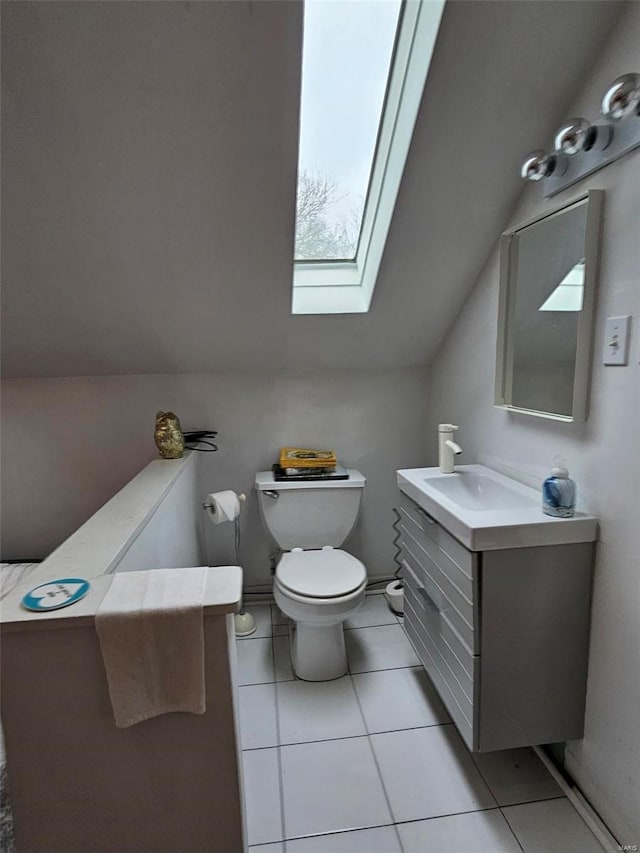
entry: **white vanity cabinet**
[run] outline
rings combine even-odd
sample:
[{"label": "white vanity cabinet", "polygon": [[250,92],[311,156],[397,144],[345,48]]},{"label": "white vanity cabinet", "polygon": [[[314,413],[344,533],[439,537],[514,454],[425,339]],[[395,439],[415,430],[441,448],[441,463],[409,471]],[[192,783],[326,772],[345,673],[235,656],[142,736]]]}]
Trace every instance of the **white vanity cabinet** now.
[{"label": "white vanity cabinet", "polygon": [[468,747],[481,752],[574,739],[582,737],[587,670],[593,542],[471,551],[404,493],[399,503],[401,555],[405,585],[405,627],[419,657]]}]

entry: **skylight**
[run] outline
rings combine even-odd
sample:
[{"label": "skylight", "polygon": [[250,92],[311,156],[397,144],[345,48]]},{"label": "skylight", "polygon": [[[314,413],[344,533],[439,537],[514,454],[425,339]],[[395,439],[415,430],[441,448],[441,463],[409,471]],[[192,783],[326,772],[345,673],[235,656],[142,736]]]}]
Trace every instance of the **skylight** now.
[{"label": "skylight", "polygon": [[388,79],[401,4],[399,0],[365,0],[345,2],[322,0],[306,0],[304,8],[304,32],[295,255],[296,260],[354,260],[358,243]]},{"label": "skylight", "polygon": [[370,304],[443,9],[445,0],[305,0],[301,115],[293,298],[292,313],[347,313],[368,311]]}]

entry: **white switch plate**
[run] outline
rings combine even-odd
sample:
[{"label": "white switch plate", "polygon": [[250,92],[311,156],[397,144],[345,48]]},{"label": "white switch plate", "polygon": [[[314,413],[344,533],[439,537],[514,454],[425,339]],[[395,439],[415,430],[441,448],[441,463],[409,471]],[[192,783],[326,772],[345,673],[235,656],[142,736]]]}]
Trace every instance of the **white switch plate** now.
[{"label": "white switch plate", "polygon": [[603,350],[603,363],[606,365],[624,365],[628,364],[628,352],[629,334],[631,315],[607,318],[605,329],[605,340]]}]

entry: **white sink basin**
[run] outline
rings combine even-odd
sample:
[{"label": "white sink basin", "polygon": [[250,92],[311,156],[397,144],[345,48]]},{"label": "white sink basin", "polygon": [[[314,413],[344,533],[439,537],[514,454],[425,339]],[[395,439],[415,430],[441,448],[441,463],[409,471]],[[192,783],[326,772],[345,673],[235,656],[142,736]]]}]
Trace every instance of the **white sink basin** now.
[{"label": "white sink basin", "polygon": [[534,495],[524,494],[516,490],[512,486],[503,484],[474,471],[465,470],[456,472],[450,475],[441,474],[425,478],[425,482],[430,486],[463,508],[478,511],[508,510],[517,507],[529,507],[540,504]]},{"label": "white sink basin", "polygon": [[571,519],[552,518],[542,513],[540,492],[481,465],[457,466],[454,474],[444,474],[437,468],[406,469],[397,472],[398,487],[470,550],[488,550],[594,541],[597,535],[597,519],[580,512]]}]

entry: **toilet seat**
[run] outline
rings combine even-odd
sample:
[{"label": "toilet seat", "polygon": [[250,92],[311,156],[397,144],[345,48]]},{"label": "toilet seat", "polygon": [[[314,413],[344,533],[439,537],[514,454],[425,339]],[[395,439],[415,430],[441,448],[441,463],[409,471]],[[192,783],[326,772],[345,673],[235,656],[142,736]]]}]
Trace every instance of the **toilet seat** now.
[{"label": "toilet seat", "polygon": [[277,580],[284,589],[307,598],[328,599],[344,596],[358,589],[366,580],[367,574],[364,565],[353,556],[344,551],[327,546],[319,550],[308,550],[296,549],[282,555],[276,569]]}]

